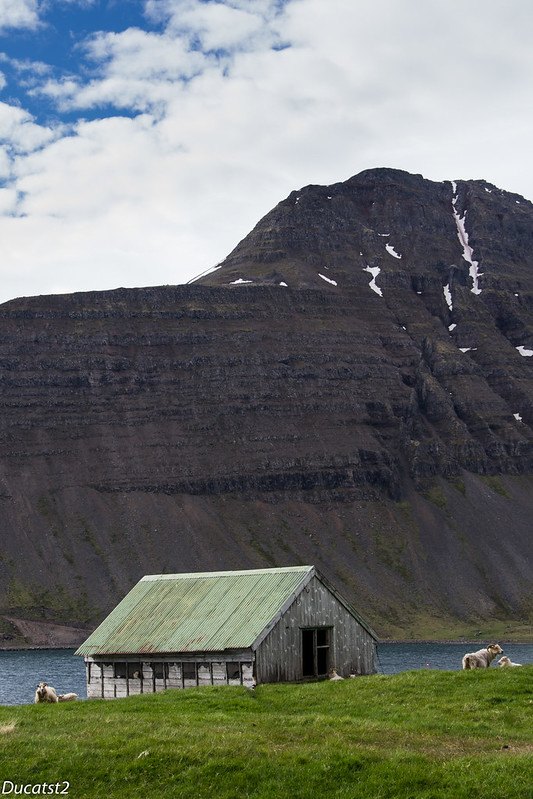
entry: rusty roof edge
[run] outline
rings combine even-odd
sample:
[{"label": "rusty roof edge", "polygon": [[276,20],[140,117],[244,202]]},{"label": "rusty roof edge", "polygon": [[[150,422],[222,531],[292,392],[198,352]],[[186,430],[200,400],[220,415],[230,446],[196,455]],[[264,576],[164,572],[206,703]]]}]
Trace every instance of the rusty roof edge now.
[{"label": "rusty roof edge", "polygon": [[378,635],[373,629],[360,615],[353,607],[338,591],[323,574],[315,570],[317,577],[345,608],[361,625],[371,636],[377,643],[379,640]]},{"label": "rusty roof edge", "polygon": [[241,647],[229,647],[224,649],[208,650],[192,650],[184,652],[177,652],[172,650],[166,651],[148,652],[110,651],[85,654],[86,661],[97,662],[107,659],[111,662],[116,660],[129,659],[135,657],[137,661],[149,660],[158,661],[166,660],[175,661],[201,659],[208,657],[215,659],[219,655],[238,655],[255,657],[255,652],[251,651],[251,647],[239,646]]},{"label": "rusty roof edge", "polygon": [[314,566],[301,567],[305,574],[302,580],[295,590],[292,591],[291,594],[260,633],[252,644],[251,648],[254,653],[271,631],[283,615],[289,608],[310,581],[317,571]]}]

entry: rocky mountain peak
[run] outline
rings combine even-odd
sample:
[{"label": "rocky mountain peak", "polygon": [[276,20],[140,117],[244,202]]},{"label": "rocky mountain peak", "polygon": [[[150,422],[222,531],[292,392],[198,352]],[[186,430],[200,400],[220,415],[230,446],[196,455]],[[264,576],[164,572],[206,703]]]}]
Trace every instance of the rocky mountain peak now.
[{"label": "rocky mountain peak", "polygon": [[409,279],[414,284],[435,280],[443,285],[469,286],[470,265],[465,256],[465,246],[459,235],[466,224],[469,247],[476,250],[476,260],[482,265],[480,283],[487,288],[501,282],[502,277],[518,280],[525,277],[532,262],[532,204],[523,198],[503,191],[484,181],[447,181],[438,183],[399,170],[373,169],[361,173],[344,182],[328,186],[308,186],[293,192],[260,221],[254,229],[216,269],[198,280],[201,285],[279,285],[297,288],[328,285],[339,290],[368,285],[367,269],[380,270],[379,285],[392,287]]}]

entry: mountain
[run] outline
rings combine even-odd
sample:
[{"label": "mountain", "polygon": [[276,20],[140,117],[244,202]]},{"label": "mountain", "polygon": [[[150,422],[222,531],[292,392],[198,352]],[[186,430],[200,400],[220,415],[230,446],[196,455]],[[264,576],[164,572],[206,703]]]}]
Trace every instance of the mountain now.
[{"label": "mountain", "polygon": [[98,622],[143,574],[314,563],[383,636],[435,638],[458,634],[533,635],[533,490],[533,204],[481,180],[436,183],[398,170],[376,168],[333,186],[307,186],[279,203],[219,266],[189,285],[25,298],[0,305],[0,632],[4,643],[73,641]]}]

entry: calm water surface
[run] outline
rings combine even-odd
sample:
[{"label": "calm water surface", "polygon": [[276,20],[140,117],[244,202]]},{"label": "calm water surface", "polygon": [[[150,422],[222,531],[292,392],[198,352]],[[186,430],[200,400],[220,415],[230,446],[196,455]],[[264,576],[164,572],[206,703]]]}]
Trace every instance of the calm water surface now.
[{"label": "calm water surface", "polygon": [[57,693],[76,692],[81,700],[86,698],[85,666],[82,657],[74,656],[74,650],[66,649],[64,650],[34,650],[0,651],[0,705],[13,705],[33,703],[37,684],[43,681],[54,687]]},{"label": "calm water surface", "polygon": [[[487,644],[481,642],[476,644],[452,643],[379,644],[377,652],[378,657],[376,665],[378,673],[391,674],[411,670],[429,669],[442,670],[460,670],[462,666],[462,658],[465,653],[476,651]],[[533,644],[500,644],[505,653],[514,662],[522,664],[533,664]],[[492,663],[491,668],[497,667],[498,658]]]},{"label": "calm water surface", "polygon": [[[0,705],[16,705],[33,703],[36,686],[41,680],[53,686],[58,693],[76,692],[81,700],[86,698],[85,670],[83,658],[74,655],[74,650],[38,650],[0,651]],[[465,652],[476,650],[482,646],[462,643],[447,644],[433,643],[383,644],[378,645],[377,672],[384,674],[392,674],[404,671],[426,669],[449,670],[461,670],[461,658]],[[502,644],[505,653],[515,662],[526,664],[533,663],[533,644]],[[491,667],[496,668],[496,660]]]}]

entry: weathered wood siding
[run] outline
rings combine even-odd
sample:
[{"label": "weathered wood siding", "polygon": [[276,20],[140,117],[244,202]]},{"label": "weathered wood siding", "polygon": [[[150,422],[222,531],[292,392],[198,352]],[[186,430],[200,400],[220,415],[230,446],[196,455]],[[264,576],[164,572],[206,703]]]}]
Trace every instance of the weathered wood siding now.
[{"label": "weathered wood siding", "polygon": [[257,682],[266,682],[295,681],[303,679],[302,648],[302,628],[330,627],[329,667],[335,667],[342,676],[352,674],[363,675],[375,673],[376,641],[315,575],[256,650],[256,666]]},{"label": "weathered wood siding", "polygon": [[[196,686],[229,684],[251,686],[254,682],[254,654],[249,650],[230,653],[212,653],[194,656],[189,659],[185,659],[177,654],[148,661],[139,661],[137,656],[108,658],[104,661],[86,658],[87,698],[102,698],[109,699],[144,693],[152,693],[171,688],[179,689]],[[117,669],[124,672],[126,676],[116,676]]]}]

